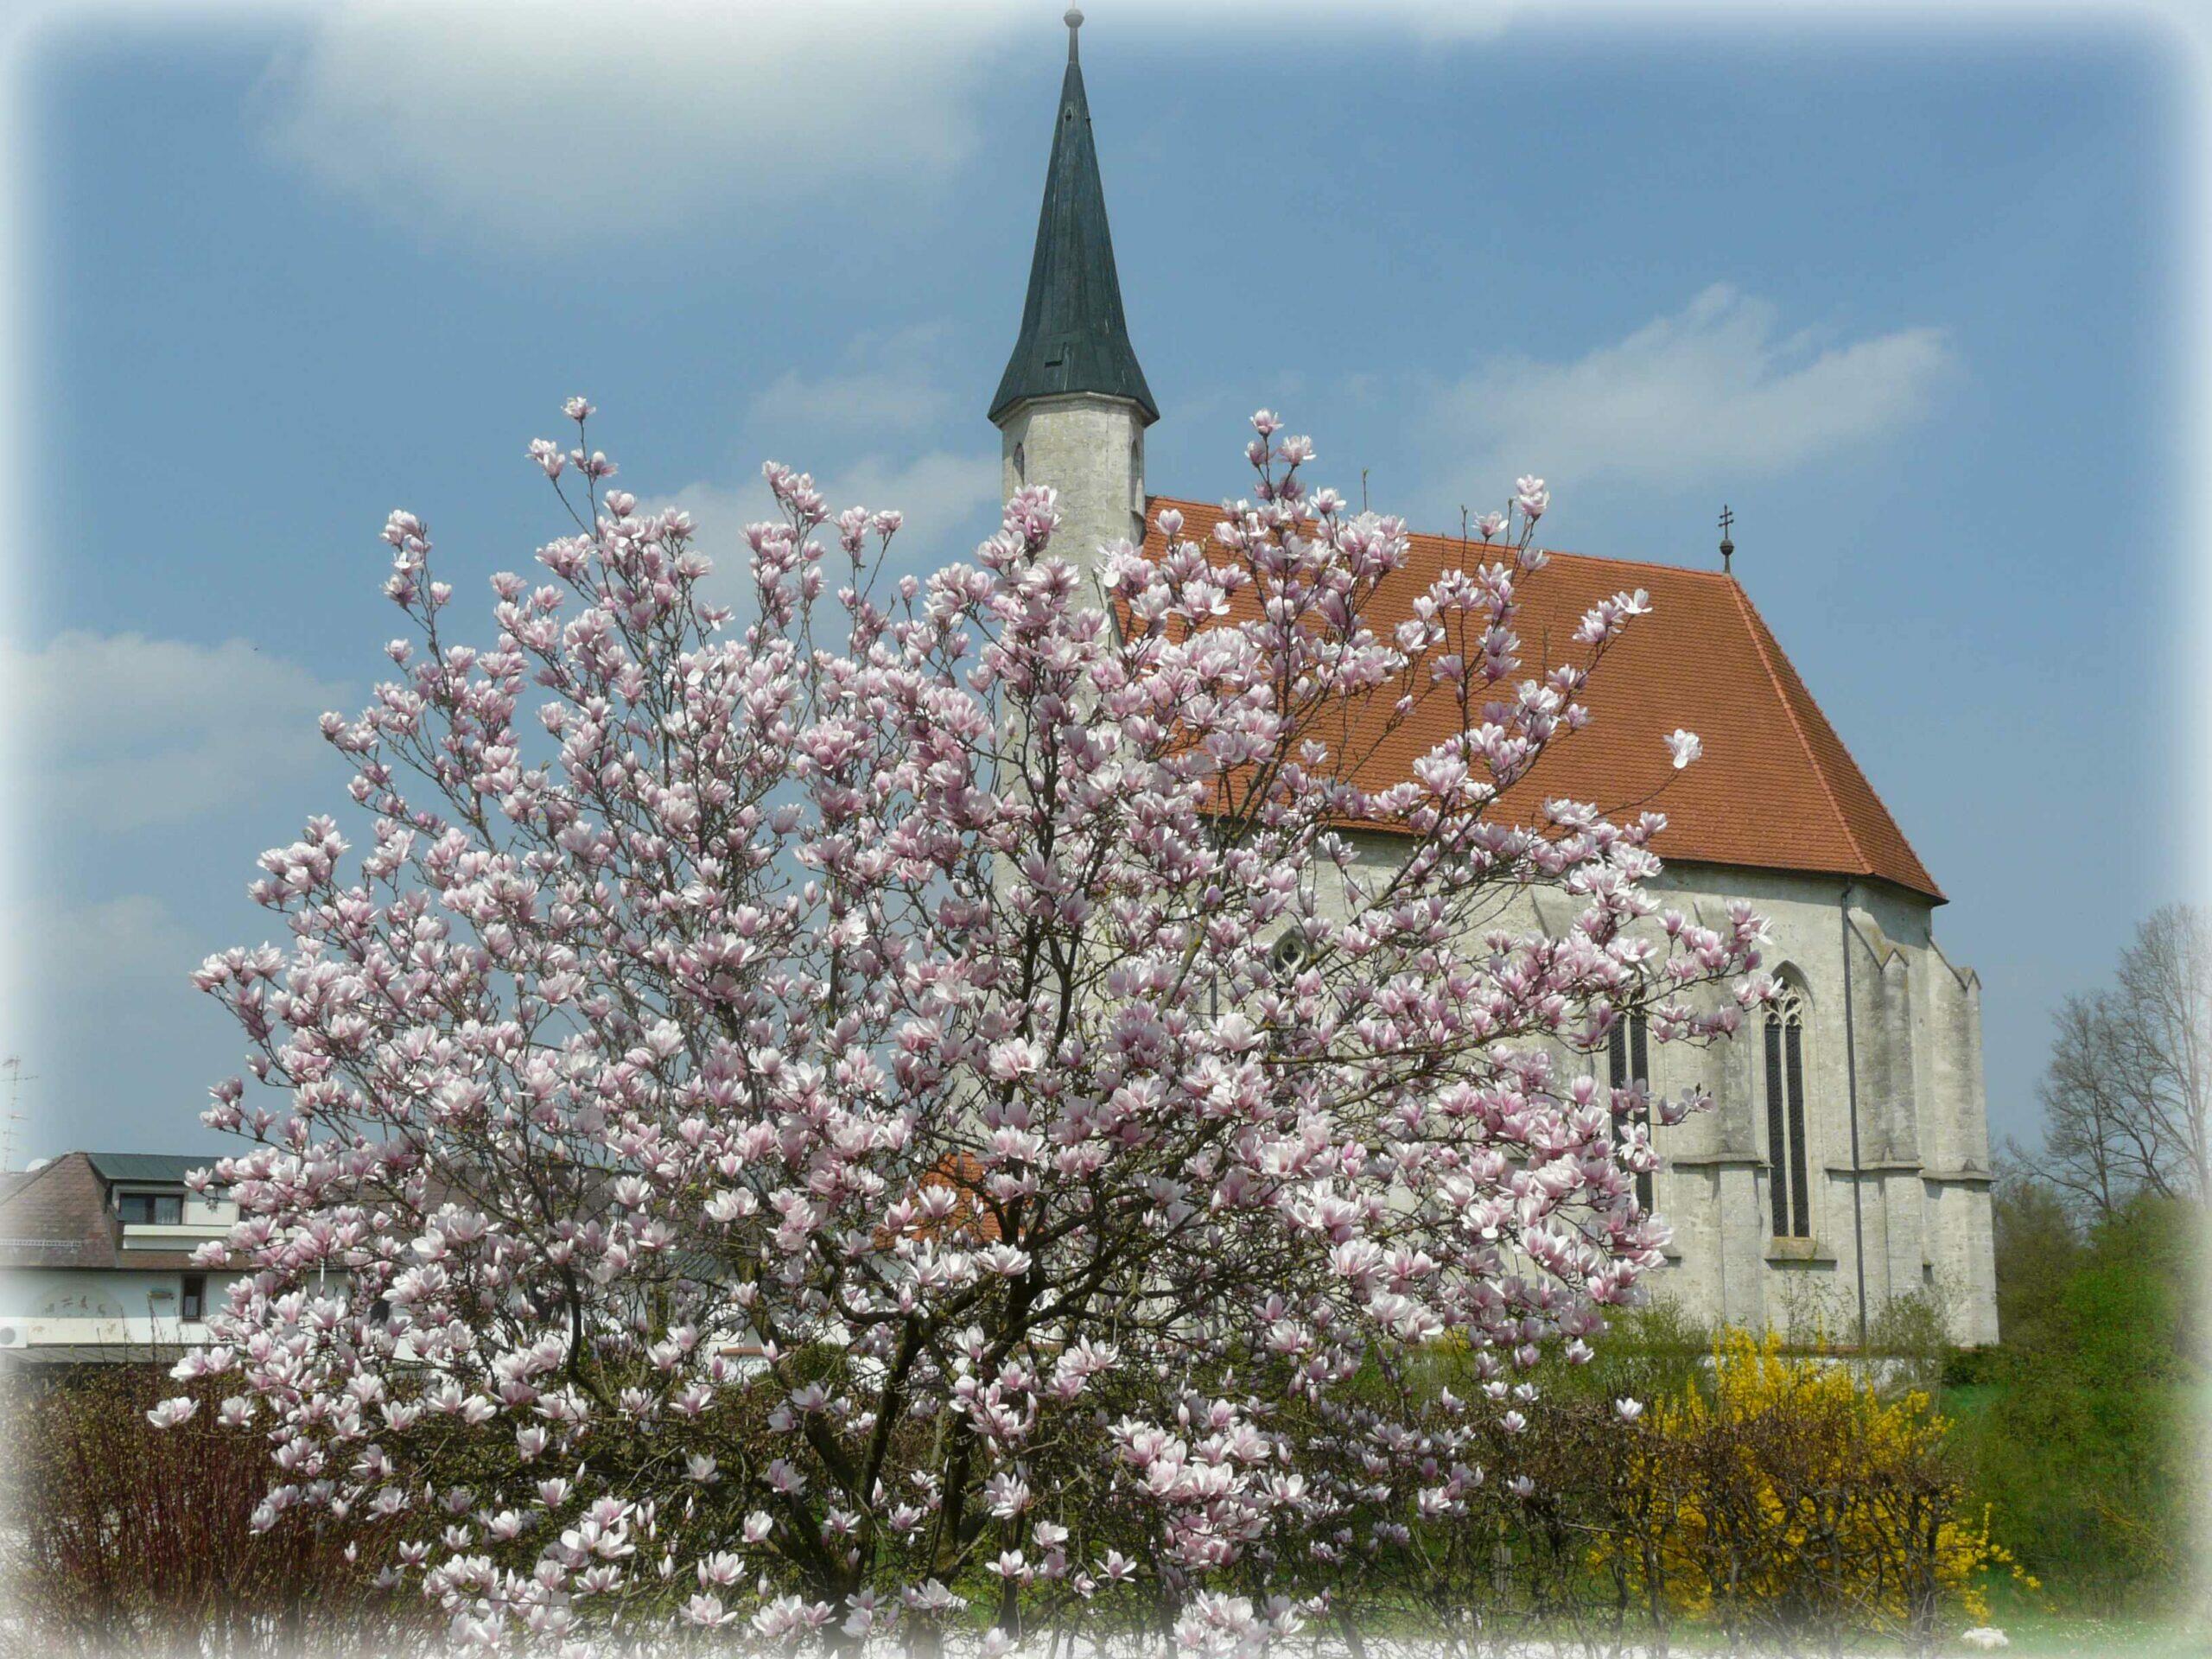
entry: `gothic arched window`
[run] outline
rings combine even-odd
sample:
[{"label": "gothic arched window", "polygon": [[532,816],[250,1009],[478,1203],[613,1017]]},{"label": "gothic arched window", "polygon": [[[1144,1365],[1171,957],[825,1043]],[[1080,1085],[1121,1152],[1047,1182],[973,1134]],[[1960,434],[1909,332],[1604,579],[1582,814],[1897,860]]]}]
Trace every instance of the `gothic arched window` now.
[{"label": "gothic arched window", "polygon": [[1808,1169],[1804,1057],[1805,1000],[1797,988],[1785,987],[1767,1011],[1764,1024],[1764,1069],[1770,1166],[1770,1188],[1773,1234],[1779,1238],[1811,1236]]},{"label": "gothic arched window", "polygon": [[[1640,1009],[1614,1025],[1608,1039],[1609,1082],[1613,1089],[1623,1089],[1639,1082],[1649,1090],[1650,1077],[1648,1052],[1648,1020]],[[1653,1206],[1653,1176],[1647,1171],[1636,1175],[1636,1189],[1638,1205],[1648,1212]],[[1643,1120],[1649,1122],[1648,1109]]]}]

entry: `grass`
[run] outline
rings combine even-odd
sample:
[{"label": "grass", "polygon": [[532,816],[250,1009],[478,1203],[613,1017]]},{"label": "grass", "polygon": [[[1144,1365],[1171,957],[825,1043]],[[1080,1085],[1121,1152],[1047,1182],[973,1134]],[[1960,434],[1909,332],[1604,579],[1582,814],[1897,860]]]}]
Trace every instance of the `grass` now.
[{"label": "grass", "polygon": [[[1993,1605],[1991,1624],[2005,1633],[2010,1645],[2000,1652],[2012,1659],[2212,1659],[2212,1634],[2179,1621],[2141,1617],[2101,1618],[2074,1612],[2061,1613],[2024,1604]],[[1725,1635],[1716,1625],[1685,1621],[1671,1629],[1669,1646],[1678,1654],[1720,1655],[1730,1651]],[[1910,1650],[1903,1641],[1878,1639],[1861,1635],[1847,1639],[1847,1652],[1854,1656],[1904,1655]],[[1945,1629],[1934,1650],[1940,1659],[1956,1659],[1976,1652],[1957,1640],[1964,1627],[1953,1621]]]},{"label": "grass", "polygon": [[2005,1605],[1993,1596],[1992,1623],[2008,1635],[2011,1654],[2037,1659],[2105,1659],[2106,1656],[2129,1656],[2131,1659],[2204,1659],[2212,1655],[2212,1631],[2177,1620],[2137,1616],[2100,1617],[2077,1612],[2059,1612],[2021,1602]]},{"label": "grass", "polygon": [[1959,1386],[1947,1386],[1941,1390],[1939,1408],[1943,1414],[1954,1420],[1963,1430],[1971,1431],[2005,1391],[2006,1384],[1995,1382],[1984,1382]]}]

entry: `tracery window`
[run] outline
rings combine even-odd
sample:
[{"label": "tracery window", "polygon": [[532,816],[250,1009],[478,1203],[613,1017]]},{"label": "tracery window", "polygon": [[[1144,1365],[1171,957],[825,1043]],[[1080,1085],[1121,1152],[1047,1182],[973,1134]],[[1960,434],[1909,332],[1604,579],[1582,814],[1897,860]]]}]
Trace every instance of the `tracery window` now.
[{"label": "tracery window", "polygon": [[[1640,1009],[1614,1025],[1609,1037],[1609,1083],[1613,1089],[1628,1088],[1632,1082],[1643,1084],[1648,1094],[1650,1077],[1648,1046],[1648,1020]],[[1636,1175],[1636,1191],[1638,1206],[1648,1212],[1652,1208],[1654,1198],[1653,1178],[1649,1171]],[[1649,1122],[1648,1107],[1643,1121]]]},{"label": "tracery window", "polygon": [[1778,1237],[1810,1237],[1804,1058],[1805,1000],[1798,989],[1787,986],[1767,1010],[1764,1024],[1764,1069],[1770,1169],[1770,1192],[1773,1235]]}]

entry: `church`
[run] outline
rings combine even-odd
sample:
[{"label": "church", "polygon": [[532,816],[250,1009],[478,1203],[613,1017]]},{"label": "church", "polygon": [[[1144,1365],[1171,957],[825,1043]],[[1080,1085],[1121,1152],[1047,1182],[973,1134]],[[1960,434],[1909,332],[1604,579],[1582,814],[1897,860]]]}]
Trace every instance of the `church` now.
[{"label": "church", "polygon": [[[1666,1267],[1646,1282],[1695,1319],[1854,1343],[1892,1299],[1929,1293],[1961,1344],[1998,1340],[1979,979],[1944,955],[1933,924],[1945,897],[1729,569],[1715,571],[1559,552],[1522,589],[1522,638],[1565,638],[1591,603],[1626,588],[1646,589],[1653,602],[1592,681],[1590,728],[1549,753],[1512,795],[1522,803],[1562,795],[1618,811],[1655,797],[1669,823],[1653,846],[1666,862],[1661,899],[1713,925],[1732,900],[1749,901],[1769,923],[1768,966],[1786,987],[1779,1002],[1730,1042],[1705,1049],[1650,1043],[1639,1021],[1624,1024],[1597,1062],[1615,1085],[1636,1077],[1665,1095],[1702,1084],[1715,1108],[1654,1135],[1663,1162],[1644,1196],[1675,1233]],[[1081,13],[1069,11],[1069,48],[1019,336],[988,415],[1001,433],[1004,488],[1051,485],[1065,515],[1059,546],[1082,555],[1124,538],[1163,550],[1157,513],[1173,508],[1191,538],[1207,540],[1219,507],[1152,492],[1145,471],[1145,433],[1160,417],[1126,326],[1078,54]],[[1402,603],[1469,550],[1460,537],[1416,536]],[[1387,783],[1435,740],[1415,728],[1370,763]],[[1661,739],[1678,726],[1700,734],[1705,758],[1674,774]],[[1573,918],[1565,895],[1537,895],[1520,919],[1557,931]],[[1362,836],[1362,859],[1392,860],[1389,836]],[[1384,633],[1400,617],[1371,618]]]}]

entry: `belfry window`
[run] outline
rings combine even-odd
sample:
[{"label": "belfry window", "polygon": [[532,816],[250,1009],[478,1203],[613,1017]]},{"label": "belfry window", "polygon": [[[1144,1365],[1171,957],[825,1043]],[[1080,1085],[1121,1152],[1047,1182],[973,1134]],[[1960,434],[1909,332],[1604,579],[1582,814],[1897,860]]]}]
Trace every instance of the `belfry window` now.
[{"label": "belfry window", "polygon": [[[1614,1024],[1608,1040],[1609,1082],[1613,1089],[1624,1089],[1640,1082],[1649,1092],[1650,1077],[1648,1046],[1648,1019],[1641,1010]],[[1654,1199],[1653,1177],[1648,1171],[1636,1175],[1636,1190],[1638,1206],[1648,1212],[1652,1207]],[[1641,1120],[1649,1124],[1648,1106]]]},{"label": "belfry window", "polygon": [[1770,1166],[1770,1192],[1773,1234],[1779,1238],[1811,1236],[1804,1086],[1804,999],[1796,988],[1785,988],[1769,1007],[1764,1021],[1764,1071]]}]

